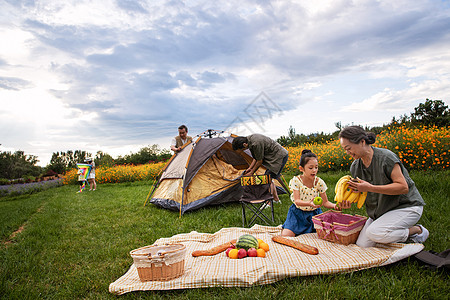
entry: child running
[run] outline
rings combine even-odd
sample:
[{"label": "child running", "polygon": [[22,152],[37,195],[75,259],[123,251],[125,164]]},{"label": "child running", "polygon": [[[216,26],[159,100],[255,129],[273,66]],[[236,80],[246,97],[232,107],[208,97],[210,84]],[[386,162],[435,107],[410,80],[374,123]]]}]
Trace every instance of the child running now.
[{"label": "child running", "polygon": [[[300,158],[299,169],[302,174],[292,178],[289,184],[289,187],[292,192],[291,199],[293,203],[289,209],[286,220],[282,227],[283,229],[281,235],[293,237],[302,234],[315,232],[312,219],[313,216],[322,213],[321,206],[332,209],[340,209],[336,205],[328,201],[326,193],[327,187],[324,181],[320,178],[316,176],[318,171],[318,157],[310,150],[304,149]],[[316,196],[322,197],[322,205],[316,205],[312,202]]]}]

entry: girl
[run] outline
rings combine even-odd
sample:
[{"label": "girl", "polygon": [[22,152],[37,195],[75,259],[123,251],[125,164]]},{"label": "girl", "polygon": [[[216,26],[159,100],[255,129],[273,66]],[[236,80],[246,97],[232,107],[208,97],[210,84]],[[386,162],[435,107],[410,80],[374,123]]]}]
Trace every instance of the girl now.
[{"label": "girl", "polygon": [[417,224],[423,212],[424,201],[410,176],[398,157],[388,149],[373,147],[376,139],[375,134],[365,131],[361,126],[347,126],[339,134],[341,147],[355,159],[350,168],[352,177],[359,178],[359,182],[349,182],[349,186],[356,191],[363,192],[368,192],[365,204],[369,218],[361,231],[356,244],[361,247],[370,247],[380,243],[405,242],[409,239],[417,243],[423,243],[429,236],[428,230],[421,225]]},{"label": "girl", "polygon": [[[318,157],[310,150],[302,150],[299,166],[299,170],[303,174],[296,176],[290,181],[289,186],[292,192],[291,199],[293,203],[289,209],[286,220],[282,227],[283,229],[281,235],[293,237],[300,234],[315,232],[313,225],[312,218],[315,215],[322,213],[321,206],[332,209],[340,209],[337,205],[328,201],[326,193],[327,187],[324,181],[315,175],[318,173]],[[322,198],[322,205],[316,205],[312,202],[317,195]],[[342,207],[346,209],[347,203],[341,203]]]}]

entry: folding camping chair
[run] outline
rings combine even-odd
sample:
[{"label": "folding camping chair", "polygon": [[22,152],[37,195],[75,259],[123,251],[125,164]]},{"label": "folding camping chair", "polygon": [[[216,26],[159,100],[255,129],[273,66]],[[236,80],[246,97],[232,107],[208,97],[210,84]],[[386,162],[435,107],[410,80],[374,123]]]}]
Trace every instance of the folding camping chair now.
[{"label": "folding camping chair", "polygon": [[[254,175],[250,176],[245,176],[241,177],[241,184],[243,188],[243,194],[240,200],[242,207],[242,217],[243,227],[250,227],[255,224],[258,219],[259,219],[268,225],[274,225],[274,219],[273,196],[270,192],[271,179],[269,175]],[[268,205],[272,216],[268,215],[269,211],[263,211]],[[246,210],[247,208],[251,215],[247,220]]]}]

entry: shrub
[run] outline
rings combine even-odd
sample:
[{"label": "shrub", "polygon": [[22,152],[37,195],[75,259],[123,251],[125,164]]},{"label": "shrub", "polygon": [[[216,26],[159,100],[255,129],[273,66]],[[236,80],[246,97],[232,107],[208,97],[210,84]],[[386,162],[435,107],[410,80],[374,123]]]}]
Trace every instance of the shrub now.
[{"label": "shrub", "polygon": [[0,178],[0,185],[8,185],[10,184],[10,180],[5,178]]}]

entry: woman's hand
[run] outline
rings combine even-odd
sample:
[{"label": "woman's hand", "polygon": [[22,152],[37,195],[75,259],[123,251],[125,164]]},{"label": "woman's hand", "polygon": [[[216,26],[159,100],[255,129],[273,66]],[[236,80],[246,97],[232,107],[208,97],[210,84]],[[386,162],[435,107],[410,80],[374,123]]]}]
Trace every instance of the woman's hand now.
[{"label": "woman's hand", "polygon": [[370,183],[359,178],[356,178],[356,180],[349,180],[348,182],[348,186],[356,192],[369,192],[372,186]]}]

